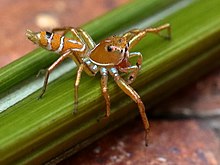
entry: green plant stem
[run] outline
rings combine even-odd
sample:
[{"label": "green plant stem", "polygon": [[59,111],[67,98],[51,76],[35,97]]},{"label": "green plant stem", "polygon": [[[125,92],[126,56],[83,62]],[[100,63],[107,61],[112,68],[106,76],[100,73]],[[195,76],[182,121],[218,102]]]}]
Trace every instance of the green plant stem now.
[{"label": "green plant stem", "polygon": [[[76,152],[83,147],[89,144],[104,134],[129,120],[138,114],[137,105],[116,86],[112,79],[109,82],[109,90],[111,97],[111,116],[107,119],[102,119],[97,123],[97,119],[103,115],[105,111],[105,103],[100,91],[100,80],[99,76],[92,78],[85,75],[82,76],[79,92],[79,113],[72,115],[73,103],[73,77],[75,80],[75,69],[51,83],[44,98],[40,101],[36,100],[39,92],[34,93],[20,102],[0,114],[0,160],[4,163],[18,162],[22,163],[44,162],[64,152],[72,147],[71,152]],[[220,21],[219,19],[220,15],[218,7],[220,4],[219,0],[210,1],[198,1],[164,19],[157,24],[164,22],[171,22],[173,38],[170,42],[153,35],[149,35],[132,51],[139,51],[143,54],[144,58],[142,69],[136,80],[132,85],[141,96],[146,105],[152,105],[157,103],[162,99],[216,67],[220,65]],[[40,50],[31,53],[26,57],[2,69],[0,72],[3,76],[0,80],[8,78],[5,74],[9,72],[13,67],[22,65],[25,62],[29,62],[33,65],[35,61],[34,56],[39,61],[45,57],[49,62],[52,59],[46,57],[50,53]],[[27,74],[33,76],[41,66],[49,64],[50,62],[32,67]],[[13,86],[11,73],[7,82],[0,85],[2,92],[2,87],[9,89],[6,85]],[[92,22],[84,27],[88,30],[92,29]],[[128,5],[136,5],[143,2],[138,0]],[[19,76],[13,81],[20,82]],[[105,20],[106,15],[99,20]],[[24,72],[29,69],[24,66]],[[128,13],[122,12],[121,15],[125,15]],[[109,17],[109,21],[115,20]],[[94,28],[98,23],[95,21]],[[39,57],[42,52],[43,58]],[[19,72],[20,77],[24,74]],[[143,19],[141,15],[139,21]],[[124,19],[129,19],[121,17],[126,22]]]}]

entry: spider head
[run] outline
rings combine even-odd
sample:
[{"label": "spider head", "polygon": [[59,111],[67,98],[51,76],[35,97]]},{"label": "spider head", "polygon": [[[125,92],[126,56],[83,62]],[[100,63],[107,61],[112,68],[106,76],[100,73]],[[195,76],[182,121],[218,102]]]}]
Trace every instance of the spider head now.
[{"label": "spider head", "polygon": [[126,38],[124,37],[116,36],[112,36],[102,41],[91,51],[90,56],[91,60],[98,64],[103,65],[116,65],[118,64],[125,58],[127,50],[128,50]]},{"label": "spider head", "polygon": [[104,46],[105,44],[105,49],[107,52],[111,52],[121,54],[126,47],[127,43],[126,38],[124,37],[114,36],[112,36],[110,37],[105,40],[101,42]]}]

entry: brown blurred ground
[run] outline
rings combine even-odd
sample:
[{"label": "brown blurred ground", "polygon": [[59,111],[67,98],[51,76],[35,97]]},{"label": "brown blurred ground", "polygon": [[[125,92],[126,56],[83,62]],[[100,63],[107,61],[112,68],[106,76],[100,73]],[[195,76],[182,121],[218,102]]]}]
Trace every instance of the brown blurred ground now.
[{"label": "brown blurred ground", "polygon": [[[144,147],[142,124],[140,118],[130,122],[126,125],[112,132],[82,151],[59,164],[90,164],[94,165],[105,164],[127,164],[172,165],[189,165],[193,164],[206,165],[216,165],[220,164],[219,156],[220,154],[220,77],[220,68],[205,76],[193,84],[180,91],[153,109],[151,109],[151,121],[152,129],[150,137],[150,145],[148,148]],[[63,0],[65,1],[57,0],[40,1],[28,0],[16,0],[12,1],[4,0],[0,0],[0,23],[1,27],[0,34],[0,40],[1,44],[0,51],[0,65],[1,67],[20,57],[35,48],[24,36],[25,30],[28,28],[35,30],[42,28],[50,29],[56,26],[78,26],[130,0],[95,0],[91,1],[81,0]]]}]

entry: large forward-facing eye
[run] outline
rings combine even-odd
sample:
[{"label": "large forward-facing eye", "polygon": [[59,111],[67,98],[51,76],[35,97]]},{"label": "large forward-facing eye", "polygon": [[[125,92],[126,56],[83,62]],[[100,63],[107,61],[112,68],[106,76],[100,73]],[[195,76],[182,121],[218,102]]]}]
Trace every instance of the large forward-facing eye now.
[{"label": "large forward-facing eye", "polygon": [[110,52],[113,50],[111,46],[109,46],[111,45],[107,46],[107,51]]}]

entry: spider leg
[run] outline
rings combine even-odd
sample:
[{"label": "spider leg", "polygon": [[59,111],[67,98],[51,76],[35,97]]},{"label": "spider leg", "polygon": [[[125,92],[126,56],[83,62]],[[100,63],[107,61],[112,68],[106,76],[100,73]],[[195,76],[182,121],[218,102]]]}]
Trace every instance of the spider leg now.
[{"label": "spider leg", "polygon": [[[60,34],[65,35],[69,32],[73,32],[74,37],[75,36],[75,32],[73,31],[76,31],[76,28],[72,27],[63,27],[59,28],[56,28],[52,29],[53,34],[54,33],[59,32],[63,32]],[[79,37],[77,36],[76,36],[77,38]]]},{"label": "spider leg", "polygon": [[139,52],[133,52],[129,54],[128,58],[138,57],[136,64],[137,65],[129,66],[124,68],[120,68],[118,69],[122,72],[128,73],[130,72],[130,74],[128,76],[128,78],[126,82],[129,84],[130,84],[136,79],[138,72],[141,68],[142,63],[143,59],[142,54]]},{"label": "spider leg", "polygon": [[78,105],[78,90],[81,77],[81,74],[83,70],[84,66],[84,64],[80,64],[78,70],[77,71],[77,75],[75,83],[74,94],[74,99],[75,97],[74,102],[74,111],[72,112],[77,113]]},{"label": "spider leg", "polygon": [[[129,45],[129,49],[130,49],[136,45],[142,38],[146,36],[146,34],[150,33],[154,33],[167,39],[170,39],[171,37],[171,28],[170,24],[164,24],[164,25],[154,28],[147,28],[142,30],[136,29],[130,31],[124,34],[123,37],[125,37],[127,40]],[[168,33],[168,35],[166,36],[161,36],[159,32],[163,30],[166,29]]]},{"label": "spider leg", "polygon": [[41,94],[40,93],[39,99],[43,97],[44,93],[45,93],[48,82],[49,76],[52,71],[66,58],[67,58],[70,53],[70,51],[67,51],[67,52],[60,56],[47,70],[45,76],[45,78]]},{"label": "spider leg", "polygon": [[120,88],[133,100],[137,103],[139,110],[139,112],[141,116],[145,131],[145,141],[146,147],[148,144],[148,138],[149,128],[149,124],[145,111],[145,107],[140,97],[134,89],[126,83],[127,82],[120,77],[116,68],[111,68],[109,71],[112,76],[113,76],[115,81]]},{"label": "spider leg", "polygon": [[84,41],[81,37],[77,30],[77,28],[71,27],[63,27],[61,28],[55,28],[51,31],[54,33],[55,32],[62,32],[62,35],[66,35],[69,31],[71,33],[74,38],[78,41],[82,43],[84,43]]},{"label": "spider leg", "polygon": [[109,117],[110,113],[110,97],[108,93],[107,80],[108,82],[108,72],[106,68],[101,68],[100,71],[102,77],[101,78],[101,85],[102,93],[105,99],[106,105],[106,117]]},{"label": "spider leg", "polygon": [[96,45],[96,44],[88,33],[82,29],[78,28],[77,27],[77,31],[81,36],[84,41],[84,43],[86,43],[88,45],[89,49],[93,49]]},{"label": "spider leg", "polygon": [[130,84],[136,79],[139,69],[135,64],[134,66],[130,66],[125,68],[119,68],[120,71],[125,73],[129,73],[128,77],[126,81],[127,84]]},{"label": "spider leg", "polygon": [[138,57],[136,64],[138,67],[139,68],[141,68],[142,63],[143,59],[143,57],[141,53],[139,52],[132,52],[130,53],[129,54],[129,58]]}]

